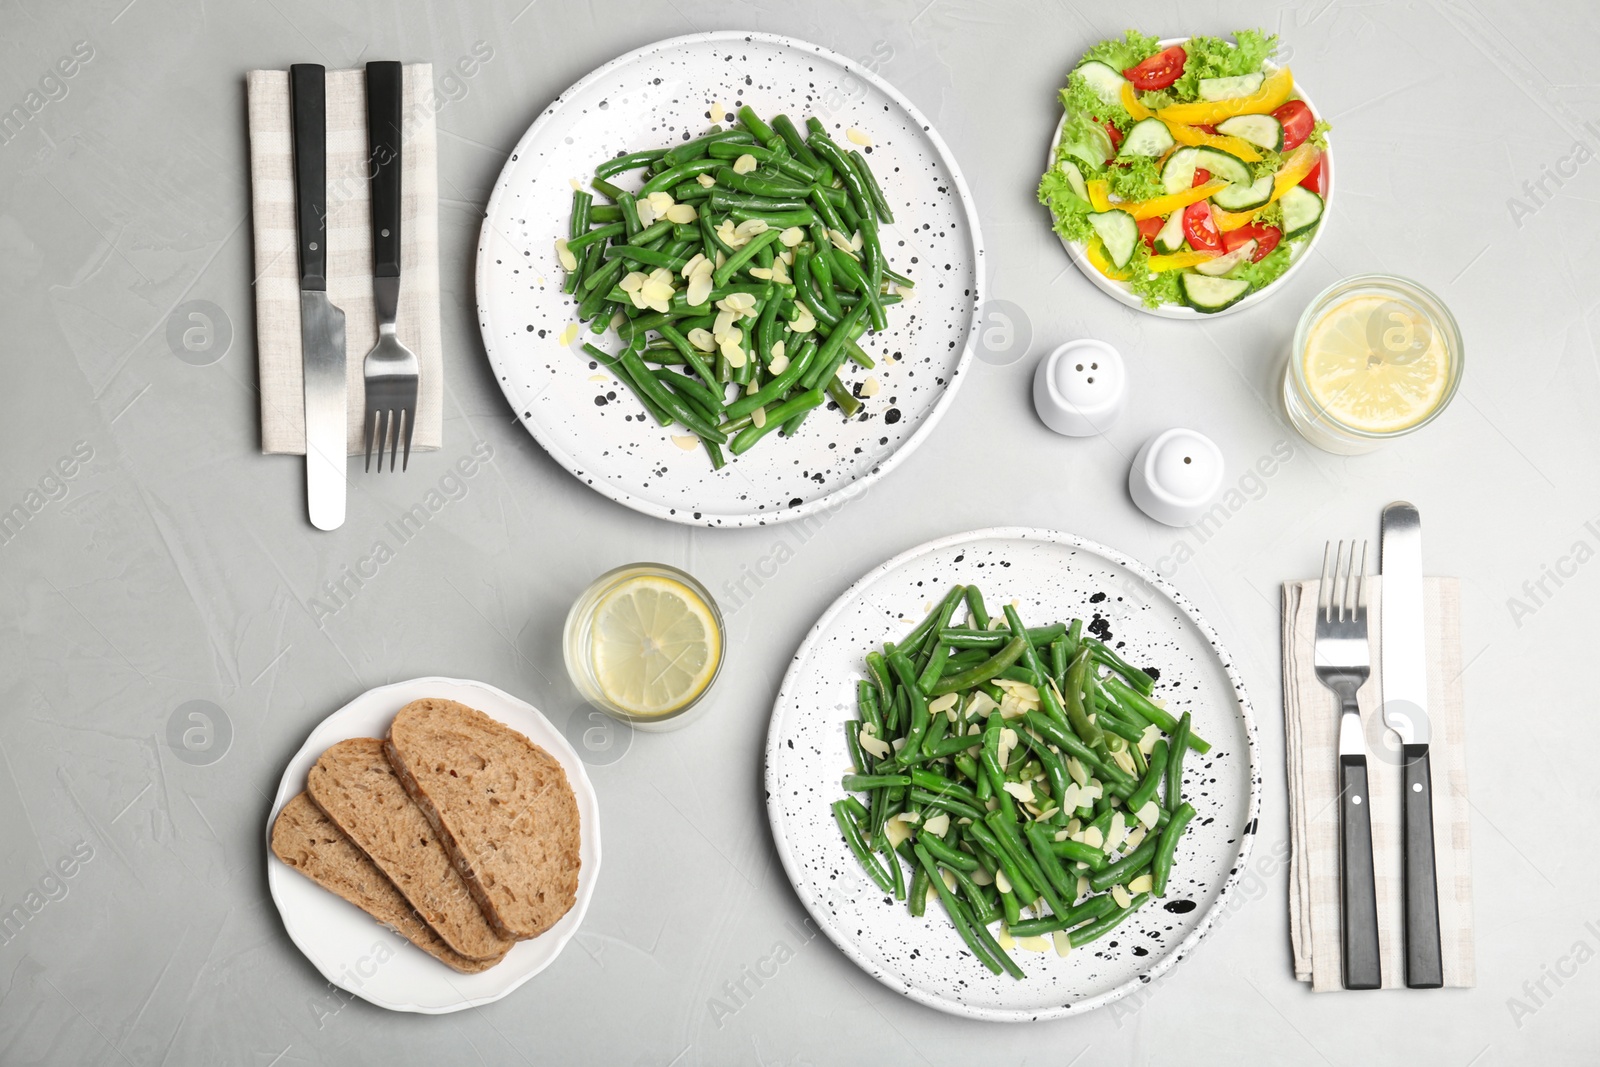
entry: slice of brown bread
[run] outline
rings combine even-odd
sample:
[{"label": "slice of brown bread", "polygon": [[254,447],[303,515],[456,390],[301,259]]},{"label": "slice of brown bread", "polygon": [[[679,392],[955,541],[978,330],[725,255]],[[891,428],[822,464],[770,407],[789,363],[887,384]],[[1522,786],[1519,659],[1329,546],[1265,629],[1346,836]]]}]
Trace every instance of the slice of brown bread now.
[{"label": "slice of brown bread", "polygon": [[351,738],[333,745],[320,757],[308,775],[307,792],[320,809],[384,872],[422,917],[454,951],[470,959],[496,959],[508,950],[510,939],[495,933],[427,820],[399,782],[384,753],[384,742],[375,738]]},{"label": "slice of brown bread", "polygon": [[350,903],[360,907],[380,923],[398,932],[418,947],[460,973],[479,973],[498,963],[501,957],[474,961],[455,952],[420,917],[380,869],[347,839],[341,830],[302,792],[286,803],[273,824],[271,849],[283,862]]},{"label": "slice of brown bread", "polygon": [[450,700],[418,700],[402,708],[391,725],[386,752],[401,780],[433,826],[496,931],[520,939],[533,938],[554,925],[574,904],[580,865],[580,819],[576,799],[560,762],[520,733],[477,710]]}]

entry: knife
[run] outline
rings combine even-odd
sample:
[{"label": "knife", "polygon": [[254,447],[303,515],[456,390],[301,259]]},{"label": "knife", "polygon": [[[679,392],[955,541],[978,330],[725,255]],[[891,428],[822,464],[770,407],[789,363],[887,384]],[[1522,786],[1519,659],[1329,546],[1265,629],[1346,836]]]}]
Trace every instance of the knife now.
[{"label": "knife", "polygon": [[299,266],[307,474],[307,497],[310,522],[321,530],[334,530],[343,524],[346,504],[347,402],[344,312],[330,303],[327,293],[325,67],[313,64],[296,64],[290,68]]},{"label": "knife", "polygon": [[1410,988],[1439,988],[1443,983],[1434,848],[1428,706],[1420,516],[1415,506],[1397,501],[1384,509],[1382,523],[1381,667],[1384,720],[1399,736],[1403,746],[1404,784],[1403,810],[1406,983]]}]

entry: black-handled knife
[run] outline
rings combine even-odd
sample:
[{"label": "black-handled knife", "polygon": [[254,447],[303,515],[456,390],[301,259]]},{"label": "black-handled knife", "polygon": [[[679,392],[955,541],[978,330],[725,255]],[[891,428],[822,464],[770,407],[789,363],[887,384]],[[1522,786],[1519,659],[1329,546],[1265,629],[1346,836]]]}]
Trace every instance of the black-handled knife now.
[{"label": "black-handled knife", "polygon": [[1345,989],[1377,989],[1381,987],[1381,960],[1379,943],[1367,763],[1367,756],[1344,754],[1340,756],[1341,850],[1341,915],[1343,983]]},{"label": "black-handled knife", "polygon": [[1403,815],[1406,985],[1412,988],[1439,988],[1443,983],[1433,825],[1425,634],[1420,515],[1410,503],[1395,502],[1383,511],[1381,571],[1383,579],[1381,609],[1382,690],[1384,722],[1401,738],[1404,763]]},{"label": "black-handled knife", "polygon": [[347,401],[344,312],[331,303],[327,292],[327,256],[325,67],[299,63],[290,69],[298,251],[300,267],[300,313],[303,377],[308,514],[313,525],[326,531],[338,528],[344,522],[346,505]]}]

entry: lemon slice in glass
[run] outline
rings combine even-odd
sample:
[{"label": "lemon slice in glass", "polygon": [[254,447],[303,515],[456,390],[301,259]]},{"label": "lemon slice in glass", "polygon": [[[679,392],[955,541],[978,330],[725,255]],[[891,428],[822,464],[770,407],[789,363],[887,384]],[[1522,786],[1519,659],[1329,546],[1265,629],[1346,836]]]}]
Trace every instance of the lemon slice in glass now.
[{"label": "lemon slice in glass", "polygon": [[595,678],[606,697],[629,713],[644,716],[662,715],[684,707],[699,697],[714,678],[721,659],[719,628],[710,608],[692,589],[679,582],[652,574],[631,577],[608,592],[594,610],[591,651]]},{"label": "lemon slice in glass", "polygon": [[1378,434],[1399,432],[1426,419],[1442,402],[1449,384],[1449,353],[1439,332],[1421,309],[1409,303],[1378,295],[1354,295],[1330,307],[1312,327],[1305,343],[1303,370],[1311,399],[1328,417],[1353,429]]}]

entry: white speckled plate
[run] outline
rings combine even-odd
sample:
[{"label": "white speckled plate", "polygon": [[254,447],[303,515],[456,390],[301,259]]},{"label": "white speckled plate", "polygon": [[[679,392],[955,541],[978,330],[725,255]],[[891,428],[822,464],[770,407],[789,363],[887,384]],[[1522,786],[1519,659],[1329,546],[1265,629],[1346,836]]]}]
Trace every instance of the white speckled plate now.
[{"label": "white speckled plate", "polygon": [[[1059,237],[1075,265],[1097,288],[1127,306],[1158,317],[1183,320],[1204,320],[1235,313],[1256,305],[1280,289],[1310,256],[1312,250],[1326,231],[1334,186],[1334,170],[1331,143],[1323,161],[1326,189],[1324,215],[1309,239],[1291,242],[1291,265],[1279,278],[1264,288],[1248,294],[1243,299],[1219,312],[1205,313],[1181,304],[1165,304],[1151,309],[1125,282],[1108,278],[1089,262],[1084,244]],[[1055,130],[1046,162],[1046,170],[1055,165],[1056,149],[1066,117],[1064,113]],[[1315,106],[1297,82],[1292,96],[1305,102],[1320,119],[1326,114]],[[1165,39],[1159,42],[1163,48],[1186,41],[1187,37]],[[1277,66],[1268,62],[1262,65],[1269,71]]]},{"label": "white speckled plate", "polygon": [[[320,722],[291,761],[283,776],[267,823],[268,885],[289,936],[330,983],[373,1004],[392,1010],[439,1014],[489,1004],[513,992],[553,962],[582,923],[598,877],[601,856],[599,804],[583,763],[560,731],[528,703],[484,683],[429,676],[369,690]],[[499,964],[478,974],[460,974],[422,951],[366,913],[284,864],[271,851],[271,826],[283,804],[305,788],[308,770],[330,745],[351,737],[384,737],[396,712],[413,700],[429,697],[449,699],[468,705],[521,732],[560,761],[577,800],[580,817],[580,873],[574,906],[549,930],[538,937],[517,943]]]},{"label": "white speckled plate", "polygon": [[[1260,782],[1253,716],[1242,683],[1215,633],[1176,590],[1136,560],[1070,535],[1026,528],[998,528],[950,536],[912,549],[869,572],[835,601],[801,645],[783,681],[769,728],[765,781],[769,816],[779,854],[803,904],[832,941],[872,976],[908,997],[947,1012],[996,1021],[1024,1021],[1080,1014],[1112,1002],[1164,974],[1195,947],[1240,879],[1256,829]],[[841,723],[855,716],[855,689],[866,651],[905,632],[957,582],[979,585],[992,612],[1015,599],[1026,623],[1041,625],[1074,617],[1105,621],[1111,643],[1138,666],[1159,668],[1157,691],[1176,711],[1191,710],[1195,731],[1215,746],[1205,757],[1191,751],[1185,761],[1184,794],[1198,812],[1178,851],[1166,902],[1154,901],[1108,936],[1065,957],[1012,949],[1026,979],[994,976],[969,953],[936,900],[919,920],[868,880],[839,834],[829,808],[841,796],[840,777],[850,769]]]},{"label": "white speckled plate", "polygon": [[[796,519],[825,507],[850,486],[859,488],[888,472],[932,430],[953,396],[955,382],[964,369],[983,285],[981,235],[966,184],[943,142],[916,108],[873,72],[827,49],[787,37],[751,32],[715,32],[669,39],[622,56],[573,85],[540,116],[513,151],[491,197],[478,248],[477,291],[482,337],[503,392],[532,435],[570,472],[614,500],[660,518],[705,526],[748,526]],[[704,132],[716,101],[732,111],[746,102],[766,119],[783,112],[800,124],[815,114],[843,145],[850,127],[867,132],[873,143],[868,157],[894,211],[896,223],[880,230],[891,265],[917,282],[915,294],[889,310],[889,331],[862,339],[879,364],[875,371],[846,371],[853,381],[875,374],[883,388],[851,422],[830,407],[814,413],[793,441],[774,436],[714,473],[703,450],[683,451],[622,386],[580,353],[587,329],[567,349],[557,339],[575,318],[552,243],[567,232],[573,178],[586,182],[598,164],[619,153],[667,145]],[[597,340],[615,352],[615,334]]]}]

